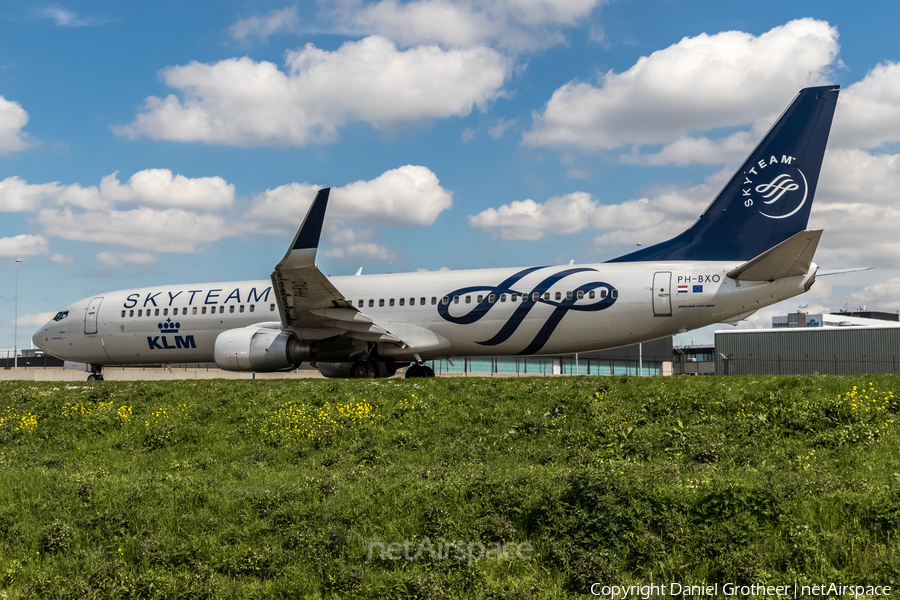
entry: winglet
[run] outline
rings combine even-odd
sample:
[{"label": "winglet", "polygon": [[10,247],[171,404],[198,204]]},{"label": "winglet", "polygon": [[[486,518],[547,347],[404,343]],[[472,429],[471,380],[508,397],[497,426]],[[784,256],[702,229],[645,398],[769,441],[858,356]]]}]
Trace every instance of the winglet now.
[{"label": "winglet", "polygon": [[314,265],[316,253],[324,220],[328,200],[331,188],[322,188],[317,194],[287,253],[275,269],[290,268],[295,268]]}]

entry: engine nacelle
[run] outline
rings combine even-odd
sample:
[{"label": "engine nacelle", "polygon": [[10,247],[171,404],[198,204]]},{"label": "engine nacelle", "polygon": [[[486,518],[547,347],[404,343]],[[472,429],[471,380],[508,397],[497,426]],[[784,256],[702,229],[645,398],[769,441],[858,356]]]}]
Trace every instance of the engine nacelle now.
[{"label": "engine nacelle", "polygon": [[300,340],[292,333],[280,330],[256,327],[250,327],[223,331],[216,339],[214,349],[214,361],[220,369],[232,371],[245,371],[270,372],[294,369],[303,361],[315,357],[315,348],[311,343]]}]

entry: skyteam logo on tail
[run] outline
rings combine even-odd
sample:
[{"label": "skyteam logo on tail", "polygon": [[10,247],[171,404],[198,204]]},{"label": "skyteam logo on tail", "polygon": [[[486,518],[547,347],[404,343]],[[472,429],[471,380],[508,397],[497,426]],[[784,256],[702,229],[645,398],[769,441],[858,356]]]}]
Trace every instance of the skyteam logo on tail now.
[{"label": "skyteam logo on tail", "polygon": [[761,159],[750,169],[744,173],[745,178],[742,187],[742,191],[745,207],[757,210],[762,216],[772,219],[785,219],[795,214],[805,205],[808,195],[808,186],[806,178],[800,169],[789,166],[797,159],[783,154],[780,160],[774,155],[767,160]]},{"label": "skyteam logo on tail", "polygon": [[505,301],[506,295],[510,295],[510,300],[517,303],[512,315],[492,338],[477,343],[484,346],[496,346],[508,340],[516,331],[531,310],[538,304],[550,305],[554,309],[530,344],[517,354],[528,355],[537,353],[546,343],[565,315],[571,310],[590,312],[603,310],[613,305],[617,300],[618,292],[612,285],[601,281],[586,283],[567,291],[566,295],[557,300],[554,292],[552,297],[548,290],[562,280],[577,273],[596,272],[596,269],[579,267],[559,271],[543,279],[532,290],[517,290],[512,287],[526,276],[549,267],[533,267],[517,272],[496,286],[474,286],[461,288],[450,293],[447,299],[484,291],[483,300],[477,303],[468,313],[460,316],[450,315],[450,308],[456,302],[438,305],[438,313],[444,319],[452,323],[464,325],[476,322],[486,316],[488,312]]},{"label": "skyteam logo on tail", "polygon": [[148,336],[147,339],[150,350],[159,349],[176,349],[189,348],[196,349],[196,344],[193,335],[172,335],[174,345],[170,345],[167,334],[178,334],[181,324],[178,322],[174,322],[168,317],[165,322],[158,323],[157,327],[163,335],[159,336]]}]

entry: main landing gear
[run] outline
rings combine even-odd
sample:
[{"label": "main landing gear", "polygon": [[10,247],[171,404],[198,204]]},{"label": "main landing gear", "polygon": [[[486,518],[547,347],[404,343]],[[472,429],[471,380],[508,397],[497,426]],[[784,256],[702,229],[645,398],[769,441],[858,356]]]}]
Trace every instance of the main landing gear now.
[{"label": "main landing gear", "polygon": [[91,375],[88,376],[87,381],[104,381],[104,378],[102,374],[102,366],[96,365],[91,364],[90,366],[92,371]]},{"label": "main landing gear", "polygon": [[435,377],[435,372],[430,366],[415,364],[407,369],[405,375],[406,378],[424,378]]},{"label": "main landing gear", "polygon": [[371,361],[357,361],[351,368],[351,378],[375,378],[377,374],[376,366]]}]

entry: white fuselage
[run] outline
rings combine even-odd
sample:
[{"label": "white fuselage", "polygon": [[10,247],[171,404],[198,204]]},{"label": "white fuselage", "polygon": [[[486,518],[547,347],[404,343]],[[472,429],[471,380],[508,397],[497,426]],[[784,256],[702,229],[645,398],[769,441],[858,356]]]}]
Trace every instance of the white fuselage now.
[{"label": "white fuselage", "polygon": [[[806,275],[767,282],[734,281],[725,274],[741,262],[699,262],[677,261],[569,265],[524,269],[513,268],[334,277],[329,279],[351,304],[383,328],[406,340],[423,340],[403,347],[379,342],[378,351],[392,360],[424,360],[443,357],[561,354],[604,349],[660,338],[744,315],[806,291],[814,280],[815,264]],[[222,331],[265,323],[270,327],[280,327],[281,315],[269,280],[150,287],[99,294],[68,306],[66,317],[50,322],[34,334],[33,342],[43,350],[66,360],[103,365],[126,365],[213,362],[214,341]],[[327,328],[292,330],[300,339],[326,341],[337,333]],[[349,356],[331,355],[328,360],[353,360]]]}]

